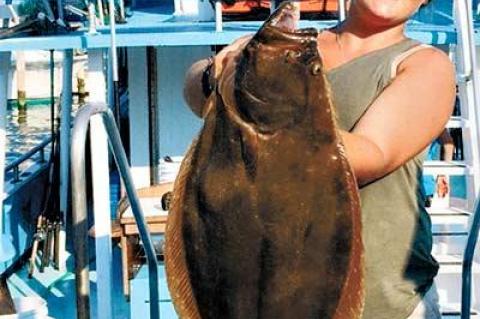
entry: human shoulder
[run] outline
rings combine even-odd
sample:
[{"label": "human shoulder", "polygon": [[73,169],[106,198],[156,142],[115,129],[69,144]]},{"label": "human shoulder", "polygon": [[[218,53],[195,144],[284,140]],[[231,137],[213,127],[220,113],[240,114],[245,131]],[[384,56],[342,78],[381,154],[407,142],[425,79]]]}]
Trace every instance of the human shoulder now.
[{"label": "human shoulder", "polygon": [[447,54],[441,50],[431,45],[420,44],[412,49],[414,52],[406,57],[398,64],[397,71],[399,73],[405,72],[420,73],[427,77],[430,76],[444,76],[446,81],[454,78],[454,69],[453,64]]}]

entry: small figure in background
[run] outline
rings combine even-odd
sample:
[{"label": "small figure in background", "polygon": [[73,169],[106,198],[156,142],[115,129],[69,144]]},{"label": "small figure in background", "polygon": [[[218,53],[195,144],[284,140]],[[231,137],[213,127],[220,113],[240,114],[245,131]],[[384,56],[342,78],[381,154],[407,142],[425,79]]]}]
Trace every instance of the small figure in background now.
[{"label": "small figure in background", "polygon": [[[431,207],[433,198],[435,197],[444,198],[450,193],[449,179],[448,175],[440,174],[436,176],[426,175],[423,178],[423,182],[426,196],[425,207]],[[426,160],[432,160],[453,161],[454,143],[448,129],[444,129],[440,136],[435,139],[429,148]]]}]

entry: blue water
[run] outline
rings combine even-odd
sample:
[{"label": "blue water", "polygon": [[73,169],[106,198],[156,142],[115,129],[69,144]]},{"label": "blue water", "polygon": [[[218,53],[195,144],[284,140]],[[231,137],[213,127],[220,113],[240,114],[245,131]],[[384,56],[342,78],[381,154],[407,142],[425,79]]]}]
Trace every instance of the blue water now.
[{"label": "blue water", "polygon": [[[7,111],[7,138],[6,161],[7,165],[23,154],[36,146],[50,136],[50,106],[45,104],[41,104],[39,105],[29,106],[27,112],[26,117],[20,117],[16,106],[10,106]],[[22,167],[24,170],[25,166],[31,165],[32,161],[26,163]]]}]

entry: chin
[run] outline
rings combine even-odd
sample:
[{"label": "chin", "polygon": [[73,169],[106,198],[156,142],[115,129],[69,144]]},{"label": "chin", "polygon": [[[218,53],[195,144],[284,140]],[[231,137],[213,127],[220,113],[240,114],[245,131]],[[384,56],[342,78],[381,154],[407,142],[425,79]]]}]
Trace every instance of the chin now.
[{"label": "chin", "polygon": [[363,16],[363,20],[376,25],[388,26],[389,25],[397,25],[409,19],[417,10],[422,2],[418,0],[353,0],[351,9],[355,10],[354,6],[357,8],[359,13]]}]

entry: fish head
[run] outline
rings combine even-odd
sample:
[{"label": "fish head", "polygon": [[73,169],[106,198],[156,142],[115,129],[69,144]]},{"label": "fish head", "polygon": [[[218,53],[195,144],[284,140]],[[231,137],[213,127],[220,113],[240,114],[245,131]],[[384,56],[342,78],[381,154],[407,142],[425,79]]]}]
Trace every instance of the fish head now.
[{"label": "fish head", "polygon": [[261,133],[272,133],[280,129],[288,127],[300,122],[307,116],[310,101],[313,87],[318,89],[318,85],[312,86],[313,81],[320,81],[324,86],[323,68],[317,46],[318,31],[313,28],[297,29],[299,18],[299,5],[291,2],[283,2],[279,7],[269,18],[247,44],[239,58],[235,76],[234,94],[237,111],[242,120],[254,126]]}]

